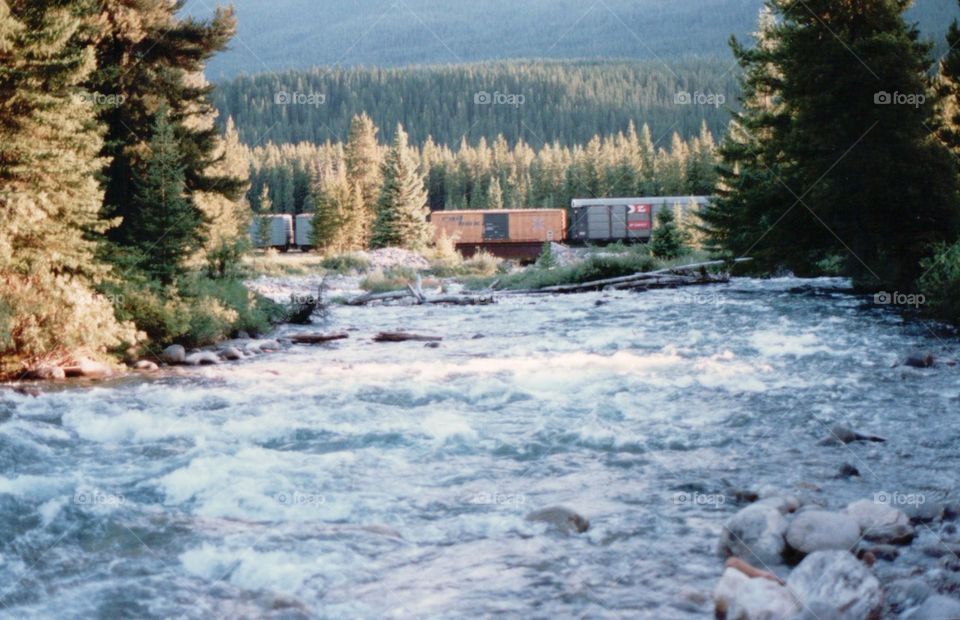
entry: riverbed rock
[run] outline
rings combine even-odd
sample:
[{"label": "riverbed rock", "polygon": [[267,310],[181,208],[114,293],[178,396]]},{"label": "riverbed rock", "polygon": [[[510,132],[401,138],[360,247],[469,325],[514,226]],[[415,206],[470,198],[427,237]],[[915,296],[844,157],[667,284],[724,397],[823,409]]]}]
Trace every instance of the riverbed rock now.
[{"label": "riverbed rock", "polygon": [[259,354],[263,353],[280,351],[282,347],[280,343],[276,340],[270,339],[264,340],[254,340],[247,343],[245,347],[246,352],[249,353]]},{"label": "riverbed rock", "polygon": [[904,616],[905,620],[956,620],[960,619],[960,601],[949,597],[937,594],[929,597],[918,607],[908,614]]},{"label": "riverbed rock", "polygon": [[772,580],[763,578],[751,578],[735,568],[727,568],[723,573],[714,591],[715,617],[719,620],[777,620],[791,617],[801,609],[796,597],[789,589]]},{"label": "riverbed rock", "polygon": [[27,371],[22,378],[27,380],[42,381],[49,381],[62,380],[66,378],[66,374],[63,368],[51,365],[41,365]]},{"label": "riverbed rock", "polygon": [[899,556],[899,550],[895,545],[889,544],[876,544],[863,546],[858,552],[858,557],[862,558],[868,555],[876,560],[893,561]]},{"label": "riverbed rock", "polygon": [[872,500],[860,500],[849,504],[843,512],[853,518],[861,529],[863,538],[872,542],[895,544],[907,544],[913,539],[914,533],[908,516],[902,511],[897,508],[881,502]]},{"label": "riverbed rock", "polygon": [[232,346],[228,346],[220,351],[220,355],[224,360],[231,361],[235,361],[243,359],[243,353],[237,348]]},{"label": "riverbed rock", "polygon": [[588,531],[590,525],[588,520],[574,511],[562,506],[553,506],[534,511],[525,516],[527,521],[542,522],[550,524],[562,531],[566,533],[570,533],[574,532],[581,533]]},{"label": "riverbed rock", "polygon": [[830,550],[810,553],[792,572],[787,580],[787,585],[805,607],[823,610],[827,615],[818,612],[818,616],[834,620],[865,620],[878,618],[884,601],[879,581],[869,570],[848,551]]},{"label": "riverbed rock", "polygon": [[168,364],[175,365],[184,363],[186,356],[186,349],[181,345],[175,344],[167,347],[160,354],[160,360]]},{"label": "riverbed rock", "polygon": [[148,360],[140,360],[135,362],[133,366],[134,369],[139,371],[148,372],[154,371],[159,369],[159,366],[155,362]]},{"label": "riverbed rock", "polygon": [[737,556],[753,564],[766,565],[780,563],[785,544],[784,537],[787,527],[787,523],[778,507],[770,504],[758,503],[743,508],[727,520],[723,527],[718,547],[720,557]]},{"label": "riverbed rock", "polygon": [[197,351],[186,356],[184,363],[188,365],[196,366],[201,365],[215,365],[220,363],[220,359],[217,354],[211,351]]},{"label": "riverbed rock", "polygon": [[860,538],[861,530],[856,521],[848,515],[820,510],[808,510],[797,515],[789,525],[785,533],[786,542],[792,550],[804,555],[823,550],[843,550],[848,552],[856,545]]},{"label": "riverbed rock", "polygon": [[903,510],[910,520],[911,523],[927,523],[939,520],[944,518],[945,506],[943,502],[929,497],[924,497],[924,501],[910,503],[904,506]]},{"label": "riverbed rock", "polygon": [[861,475],[858,469],[854,466],[848,463],[844,463],[839,469],[836,478],[843,478],[860,477]]},{"label": "riverbed rock", "polygon": [[933,589],[920,578],[904,578],[895,580],[887,584],[884,589],[884,603],[887,609],[888,615],[899,615],[922,604],[928,598],[933,595]]},{"label": "riverbed rock", "polygon": [[919,352],[908,355],[903,364],[906,366],[916,368],[929,368],[935,365],[935,358],[930,352]]},{"label": "riverbed rock", "polygon": [[885,438],[879,436],[868,434],[863,434],[843,425],[836,425],[831,428],[829,435],[819,442],[820,445],[838,445],[847,444],[860,441],[877,442],[886,442]]},{"label": "riverbed rock", "polygon": [[64,372],[67,377],[95,379],[104,379],[113,375],[113,369],[106,364],[86,358],[78,358],[75,363],[64,367]]}]

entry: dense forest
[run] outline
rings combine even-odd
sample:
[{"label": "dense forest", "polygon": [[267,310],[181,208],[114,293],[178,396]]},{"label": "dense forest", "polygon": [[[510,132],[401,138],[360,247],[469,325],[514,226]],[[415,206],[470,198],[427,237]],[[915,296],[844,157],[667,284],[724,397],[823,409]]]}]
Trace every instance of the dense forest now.
[{"label": "dense forest", "polygon": [[[483,138],[472,144],[464,140],[456,149],[430,142],[412,150],[426,184],[430,209],[551,208],[567,207],[573,198],[602,196],[711,194],[715,181],[716,154],[713,135],[704,125],[694,138],[684,141],[678,133],[667,136],[654,136],[646,125],[638,129],[631,123],[626,132],[592,137],[583,145],[568,147],[553,143],[537,149],[523,142],[512,147],[502,135],[490,143]],[[344,143],[280,145],[270,144],[245,150],[250,164],[251,189],[248,195],[255,212],[298,213],[315,211],[318,193],[345,170],[354,139]],[[377,142],[378,129],[372,125],[365,133],[371,135],[373,168],[383,160],[387,147]],[[269,199],[269,207],[264,210],[264,196]]]},{"label": "dense forest", "polygon": [[657,61],[629,62],[509,62],[453,66],[415,67],[403,69],[327,69],[243,77],[219,85],[213,97],[222,118],[233,117],[246,144],[342,141],[346,135],[353,115],[365,111],[384,132],[383,138],[389,140],[398,122],[406,126],[413,144],[423,145],[430,136],[436,144],[457,146],[464,138],[473,143],[482,138],[492,142],[502,134],[510,145],[522,141],[536,148],[555,142],[570,146],[587,143],[593,136],[626,131],[630,122],[649,125],[656,137],[678,132],[686,139],[698,135],[704,120],[713,135],[723,135],[730,115],[724,103],[734,104],[739,89],[731,63],[698,59],[664,63]]},{"label": "dense forest", "polygon": [[[574,0],[485,0],[481,2],[470,0],[406,0],[402,2],[323,2],[315,0],[232,0],[239,19],[239,34],[231,49],[211,61],[207,75],[216,82],[242,73],[251,74],[326,66],[399,66],[412,64],[465,63],[486,60],[529,58],[547,59],[620,58],[672,61],[690,55],[714,57],[731,64],[727,42],[731,34],[743,38],[753,31],[762,0],[702,0],[692,1],[638,0],[607,0],[597,3]],[[917,0],[906,19],[919,22],[923,31],[942,45],[945,28],[960,12],[954,0]],[[212,2],[189,2],[184,9],[205,17],[212,9]]]}]

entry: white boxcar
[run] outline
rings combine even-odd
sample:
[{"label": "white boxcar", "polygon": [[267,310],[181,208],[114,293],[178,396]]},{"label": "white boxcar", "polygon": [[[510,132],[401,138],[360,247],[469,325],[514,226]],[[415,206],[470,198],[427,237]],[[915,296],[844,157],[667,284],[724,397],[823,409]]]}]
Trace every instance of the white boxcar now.
[{"label": "white boxcar", "polygon": [[701,196],[672,196],[666,197],[605,198],[589,199],[574,199],[571,204],[572,216],[570,231],[570,241],[579,241],[648,240],[651,236],[657,214],[664,208],[676,208],[685,213],[692,210],[698,210],[709,203],[709,198]]},{"label": "white boxcar", "polygon": [[[253,245],[257,248],[275,248],[285,252],[293,242],[293,216],[284,214],[272,214],[270,215],[254,215],[250,227],[250,234]],[[267,231],[265,235],[262,231],[261,226],[267,226]]]},{"label": "white boxcar", "polygon": [[295,245],[302,250],[306,251],[312,249],[313,245],[312,235],[313,225],[313,220],[314,214],[301,214],[296,216],[295,225]]}]

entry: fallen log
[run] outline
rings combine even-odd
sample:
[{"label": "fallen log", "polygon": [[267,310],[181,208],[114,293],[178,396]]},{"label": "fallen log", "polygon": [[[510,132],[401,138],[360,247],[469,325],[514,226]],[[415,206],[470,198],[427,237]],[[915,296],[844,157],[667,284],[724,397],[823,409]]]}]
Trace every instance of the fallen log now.
[{"label": "fallen log", "polygon": [[403,332],[380,332],[372,339],[376,342],[399,342],[412,341],[435,342],[442,341],[442,337],[421,335]]},{"label": "fallen log", "polygon": [[346,305],[355,306],[361,306],[380,301],[397,301],[411,297],[419,304],[454,305],[487,305],[497,303],[492,295],[481,296],[475,295],[448,295],[433,297],[417,296],[415,290],[411,285],[407,290],[393,291],[387,293],[365,294],[346,301]]},{"label": "fallen log", "polygon": [[319,333],[297,334],[291,336],[290,340],[295,343],[300,344],[319,344],[332,341],[350,338],[348,334],[343,332],[328,334]]}]

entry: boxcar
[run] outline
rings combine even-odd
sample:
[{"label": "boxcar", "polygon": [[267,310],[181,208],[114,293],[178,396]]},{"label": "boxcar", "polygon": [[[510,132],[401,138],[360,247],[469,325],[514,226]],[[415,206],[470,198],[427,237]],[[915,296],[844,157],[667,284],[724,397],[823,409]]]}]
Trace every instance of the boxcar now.
[{"label": "boxcar", "polygon": [[566,238],[567,226],[567,214],[565,209],[513,209],[509,210],[472,210],[436,211],[431,214],[435,238],[443,236],[453,239],[458,250],[468,257],[481,249],[505,258],[533,259],[538,255],[545,241],[563,242]]},{"label": "boxcar", "polygon": [[312,235],[313,227],[313,222],[314,214],[298,214],[295,219],[295,244],[301,251],[308,251],[312,249],[313,245]]},{"label": "boxcar", "polygon": [[[293,216],[284,214],[272,214],[270,215],[254,215],[250,225],[250,237],[255,248],[275,248],[286,252],[293,242]],[[269,232],[261,239],[261,226],[267,226]]]},{"label": "boxcar", "polygon": [[651,237],[656,215],[664,208],[698,209],[709,202],[707,197],[690,196],[686,197],[653,197],[576,199],[572,200],[572,221],[569,240],[583,242],[636,241],[646,241]]}]

